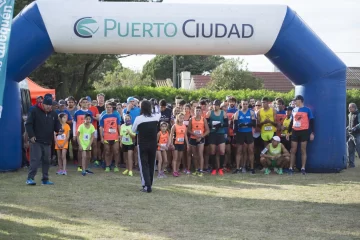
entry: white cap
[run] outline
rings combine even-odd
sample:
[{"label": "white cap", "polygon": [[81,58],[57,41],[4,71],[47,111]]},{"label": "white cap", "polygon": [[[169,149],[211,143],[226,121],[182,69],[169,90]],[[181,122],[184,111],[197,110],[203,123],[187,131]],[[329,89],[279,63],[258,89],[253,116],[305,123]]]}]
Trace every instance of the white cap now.
[{"label": "white cap", "polygon": [[281,140],[280,137],[276,136],[274,136],[273,139],[274,140],[278,142],[282,141]]}]

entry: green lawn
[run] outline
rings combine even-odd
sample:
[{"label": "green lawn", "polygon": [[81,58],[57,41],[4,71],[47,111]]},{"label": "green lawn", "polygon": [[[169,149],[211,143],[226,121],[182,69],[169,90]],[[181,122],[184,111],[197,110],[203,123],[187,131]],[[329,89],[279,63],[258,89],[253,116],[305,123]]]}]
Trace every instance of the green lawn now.
[{"label": "green lawn", "polygon": [[[55,176],[56,168],[51,168],[51,180],[55,182],[55,186],[25,186],[26,170],[21,170],[17,172],[0,174],[0,239],[19,239],[23,240],[36,239],[195,239],[354,239],[360,239],[360,169],[345,170],[340,174],[309,174],[305,176],[297,174],[292,177],[275,175],[265,176],[259,173],[255,176],[227,174],[223,177],[212,177],[207,175],[203,178],[183,175],[179,178],[156,179],[152,194],[139,193],[139,174],[131,178],[112,173],[106,174],[101,169],[95,169],[95,175],[83,177],[72,168],[67,176]],[[40,175],[36,179],[40,184]]]}]

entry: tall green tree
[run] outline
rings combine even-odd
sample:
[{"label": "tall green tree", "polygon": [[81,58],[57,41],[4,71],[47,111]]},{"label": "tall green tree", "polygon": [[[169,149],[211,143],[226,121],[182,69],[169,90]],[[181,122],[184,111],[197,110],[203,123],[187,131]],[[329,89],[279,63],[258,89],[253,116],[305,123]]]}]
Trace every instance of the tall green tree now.
[{"label": "tall green tree", "polygon": [[[190,71],[192,75],[202,74],[205,70],[210,72],[225,61],[224,57],[218,56],[199,56],[185,55],[176,56],[177,64],[177,72]],[[156,57],[146,63],[143,68],[142,72],[144,76],[150,76],[154,79],[162,79],[171,78],[173,73],[172,74],[173,68],[173,61],[172,56],[168,55],[157,55]]]},{"label": "tall green tree", "polygon": [[263,81],[255,77],[248,71],[247,66],[244,60],[240,59],[227,59],[224,63],[217,67],[211,74],[211,81],[208,87],[212,90],[233,90],[250,89],[254,90],[263,88]]}]

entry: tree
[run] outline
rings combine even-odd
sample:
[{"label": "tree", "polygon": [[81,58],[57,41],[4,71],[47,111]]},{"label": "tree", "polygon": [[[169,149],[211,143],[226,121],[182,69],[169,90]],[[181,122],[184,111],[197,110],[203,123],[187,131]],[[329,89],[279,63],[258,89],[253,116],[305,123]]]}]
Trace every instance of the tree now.
[{"label": "tree", "polygon": [[230,90],[251,89],[259,89],[263,88],[263,84],[262,80],[255,77],[248,71],[247,66],[243,60],[239,59],[227,59],[223,64],[219,66],[212,72],[211,77],[211,82],[208,87],[212,90]]},{"label": "tree", "polygon": [[102,81],[95,82],[94,85],[95,89],[98,90],[114,89],[120,87],[152,86],[151,85],[152,83],[151,76],[143,77],[141,73],[138,73],[128,68],[116,67],[116,69],[112,72],[107,72]]},{"label": "tree", "polygon": [[[189,71],[194,75],[201,74],[205,71],[211,71],[224,62],[224,58],[220,56],[201,56],[179,55],[181,56],[176,56],[177,60],[177,72]],[[144,76],[151,76],[152,79],[162,79],[171,78],[173,69],[173,61],[172,56],[168,55],[157,55],[156,57],[149,61],[145,64],[142,71]]]}]

